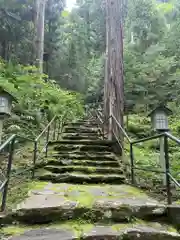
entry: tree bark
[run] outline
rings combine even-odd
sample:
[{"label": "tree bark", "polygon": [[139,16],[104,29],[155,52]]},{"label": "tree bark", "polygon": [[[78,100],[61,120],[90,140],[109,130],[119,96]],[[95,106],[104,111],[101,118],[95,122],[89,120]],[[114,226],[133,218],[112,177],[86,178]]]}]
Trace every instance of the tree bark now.
[{"label": "tree bark", "polygon": [[3,40],[2,44],[1,42],[2,48],[2,53],[1,54],[2,58],[6,61],[8,57],[7,58],[8,52],[7,54],[8,48],[7,46],[8,44],[6,40]]},{"label": "tree bark", "polygon": [[104,116],[105,126],[105,130],[108,134],[109,136],[109,124],[108,118],[110,114],[109,103],[110,98],[109,93],[109,83],[110,75],[109,58],[109,37],[110,31],[109,26],[110,28],[109,19],[109,13],[108,2],[106,2],[106,46],[105,63],[105,72],[104,89]]},{"label": "tree bark", "polygon": [[[106,75],[105,84],[104,99],[105,105],[104,103],[104,108],[106,119],[110,114],[107,103],[112,104],[111,109],[112,107],[112,113],[116,118],[123,128],[124,126],[123,118],[124,112],[124,88],[123,65],[123,41],[122,28],[123,22],[122,24],[123,19],[122,14],[122,0],[106,0],[106,24],[107,38],[106,42],[107,54]],[[121,130],[120,132],[115,123],[112,128],[116,135],[121,139],[121,143],[123,144],[123,135]],[[109,130],[111,130],[110,127],[109,125]]]},{"label": "tree bark", "polygon": [[43,72],[43,63],[44,45],[44,34],[45,16],[45,12],[46,0],[36,0],[35,5],[36,10],[35,23],[35,51],[36,61],[36,65],[39,70],[39,73],[42,74]]}]

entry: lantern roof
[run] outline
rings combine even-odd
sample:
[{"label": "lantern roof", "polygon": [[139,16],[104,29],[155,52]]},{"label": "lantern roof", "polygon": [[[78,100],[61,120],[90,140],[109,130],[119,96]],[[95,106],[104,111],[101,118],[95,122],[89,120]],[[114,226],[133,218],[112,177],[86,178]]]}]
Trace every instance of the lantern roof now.
[{"label": "lantern roof", "polygon": [[157,112],[158,112],[162,111],[168,115],[172,115],[173,111],[172,113],[172,110],[167,107],[163,104],[160,104],[160,105],[153,109],[148,115],[148,117],[153,115]]},{"label": "lantern roof", "polygon": [[13,101],[17,102],[17,98],[10,93],[10,92],[6,90],[1,86],[0,87],[0,95],[3,94],[8,95],[11,99]]}]

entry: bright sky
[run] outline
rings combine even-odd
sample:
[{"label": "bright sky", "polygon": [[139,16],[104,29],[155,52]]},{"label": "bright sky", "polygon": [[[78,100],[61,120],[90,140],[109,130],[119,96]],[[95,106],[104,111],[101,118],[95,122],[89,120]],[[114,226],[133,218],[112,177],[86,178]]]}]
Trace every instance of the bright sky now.
[{"label": "bright sky", "polygon": [[70,10],[72,9],[76,2],[76,0],[66,0],[67,9]]}]

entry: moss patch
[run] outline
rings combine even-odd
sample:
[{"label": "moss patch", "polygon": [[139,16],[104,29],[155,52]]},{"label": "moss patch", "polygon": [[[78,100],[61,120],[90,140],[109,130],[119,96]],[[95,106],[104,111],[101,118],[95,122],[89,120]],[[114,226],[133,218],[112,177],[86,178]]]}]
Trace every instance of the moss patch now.
[{"label": "moss patch", "polygon": [[59,222],[55,222],[51,224],[32,225],[25,225],[21,224],[17,225],[10,225],[3,228],[0,231],[1,236],[7,236],[5,237],[14,236],[18,236],[26,232],[26,231],[39,229],[42,228],[51,228],[67,230],[72,231],[75,235],[76,237],[80,237],[84,231],[89,231],[93,228],[93,224],[89,224],[89,223],[82,220],[77,220],[77,221]]},{"label": "moss patch", "polygon": [[117,231],[119,231],[127,228],[127,227],[131,228],[140,226],[144,226],[153,228],[158,229],[163,231],[167,231],[171,232],[178,233],[176,229],[172,226],[171,225],[161,224],[157,222],[149,222],[141,220],[136,220],[132,223],[124,224],[116,224],[112,225],[112,228]]},{"label": "moss patch", "polygon": [[[9,188],[8,193],[6,205],[7,210],[10,210],[14,208],[18,203],[22,201],[28,196],[28,192],[33,188],[33,184],[32,180],[28,179],[24,176],[19,178],[13,178],[13,176],[10,180]],[[2,198],[2,195],[0,195],[0,202]]]},{"label": "moss patch", "polygon": [[33,191],[40,191],[40,192],[44,190],[52,191],[52,194],[64,193],[64,197],[68,200],[74,201],[78,202],[79,206],[83,206],[86,207],[91,208],[95,200],[103,198],[103,197],[108,198],[111,200],[113,199],[128,198],[134,198],[132,197],[143,198],[148,197],[143,191],[137,188],[127,185],[119,185],[121,186],[115,185],[114,186],[108,185],[85,185],[61,184],[54,184],[46,182],[40,182],[36,181],[38,182],[33,182]]},{"label": "moss patch", "polygon": [[1,233],[6,236],[20,235],[24,233],[24,232],[29,230],[33,228],[31,227],[29,227],[25,225],[10,225],[8,226],[7,226],[1,229]]},{"label": "moss patch", "polygon": [[[7,236],[20,235],[27,231],[32,230],[43,228],[51,228],[67,230],[72,231],[75,235],[77,237],[81,237],[83,233],[87,233],[91,231],[95,226],[94,225],[80,219],[75,221],[60,222],[56,222],[51,224],[35,225],[31,226],[25,225],[10,225],[3,228],[2,228],[0,233],[3,234],[0,236]],[[170,226],[163,224],[163,225],[156,222],[149,222],[137,220],[132,223],[120,224],[113,223],[107,224],[100,224],[100,223],[96,225],[111,227],[113,231],[114,230],[117,231],[121,231],[126,229],[140,226],[144,226],[166,231],[177,233],[177,230],[171,226]]]},{"label": "moss patch", "polygon": [[[88,192],[86,188],[84,188],[84,189],[78,186],[77,187],[76,189],[73,185],[73,187],[70,187],[65,193],[65,197],[70,200],[77,201],[79,206],[87,207],[91,207],[93,204],[94,200],[94,196]],[[75,195],[73,195],[73,191],[76,191],[76,193]],[[79,194],[77,194],[78,193],[79,191]]]}]

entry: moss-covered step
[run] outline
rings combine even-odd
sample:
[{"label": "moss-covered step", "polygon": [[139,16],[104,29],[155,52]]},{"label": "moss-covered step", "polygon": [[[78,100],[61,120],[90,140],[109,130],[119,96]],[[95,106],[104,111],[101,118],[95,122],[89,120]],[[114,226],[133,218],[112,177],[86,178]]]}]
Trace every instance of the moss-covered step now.
[{"label": "moss-covered step", "polygon": [[89,160],[89,159],[93,160],[106,161],[117,161],[117,157],[113,153],[109,152],[95,152],[97,153],[90,152],[86,152],[80,151],[82,152],[75,152],[69,153],[65,152],[61,152],[54,154],[52,154],[52,157],[60,159],[77,159],[81,160],[85,159]]},{"label": "moss-covered step", "polygon": [[63,134],[62,137],[62,139],[69,140],[87,140],[85,139],[90,140],[96,140],[100,137],[97,135],[92,135],[92,136],[87,134],[85,135],[73,134],[75,135],[71,134],[66,135],[68,134]]},{"label": "moss-covered step", "polygon": [[178,232],[173,227],[155,222],[135,221],[134,223],[122,224],[98,224],[94,225],[87,222],[73,221],[63,222],[65,223],[57,222],[53,224],[45,225],[40,226],[40,225],[31,226],[23,225],[11,225],[7,226],[2,229],[2,235],[7,238],[11,240],[57,240],[55,239],[64,240],[76,240],[74,239],[83,240],[97,240],[101,239],[112,240],[125,240],[129,239],[136,240],[178,240],[180,236]]},{"label": "moss-covered step", "polygon": [[65,125],[65,126],[72,127],[80,127],[81,126],[91,128],[93,127],[94,129],[94,127],[97,128],[98,128],[98,124],[95,122],[83,121],[79,121],[77,122],[73,122]]},{"label": "moss-covered step", "polygon": [[105,161],[102,160],[104,159],[100,159],[100,162],[97,158],[97,162],[96,160],[89,160],[73,159],[64,159],[57,160],[59,159],[55,159],[51,158],[53,159],[47,159],[45,164],[57,166],[65,166],[72,165],[72,164],[76,166],[77,165],[93,167],[119,167],[119,163],[115,160],[110,160],[110,161],[105,159]]},{"label": "moss-covered step", "polygon": [[54,147],[54,150],[57,151],[70,152],[74,151],[91,152],[99,152],[110,151],[112,150],[110,146],[96,145],[76,145],[69,144],[65,145],[59,145]]},{"label": "moss-covered step", "polygon": [[93,173],[102,173],[107,174],[112,173],[119,174],[123,174],[123,172],[120,168],[108,167],[93,167],[77,165],[60,166],[50,165],[46,165],[44,168],[44,169],[54,173],[59,173],[74,172],[78,172],[90,174]]},{"label": "moss-covered step", "polygon": [[98,128],[83,127],[65,127],[63,132],[68,133],[91,133],[89,134],[93,133],[97,134],[98,130],[99,132]]},{"label": "moss-covered step", "polygon": [[151,198],[138,189],[127,185],[116,186],[106,185],[94,186],[96,185],[78,185],[66,184],[38,183],[31,191],[28,198],[18,205],[11,215],[14,220],[18,220],[22,222],[33,223],[46,223],[59,220],[81,219],[88,220],[95,223],[99,221],[104,222],[109,222],[113,221],[118,222],[129,222],[136,218],[141,219],[150,219],[157,220],[161,216],[165,215],[166,211],[166,206]]},{"label": "moss-covered step", "polygon": [[103,239],[112,240],[175,240],[180,239],[180,234],[176,231],[168,231],[168,226],[167,228],[159,227],[155,226],[155,227],[148,226],[141,224],[134,224],[134,226],[123,226],[119,225],[119,231],[117,226],[116,225],[112,228],[107,226],[94,226],[94,227],[91,231],[87,232],[85,232],[83,236],[79,239],[86,240],[99,240]]},{"label": "moss-covered step", "polygon": [[76,146],[81,145],[88,145],[95,146],[93,145],[100,146],[111,146],[115,143],[113,141],[107,140],[92,140],[88,139],[86,140],[65,140],[57,141],[49,142],[49,145],[78,145]]},{"label": "moss-covered step", "polygon": [[179,239],[179,233],[172,226],[156,222],[136,221],[132,223],[122,224],[98,224],[94,225],[91,223],[79,221],[68,221],[63,223],[61,222],[56,222],[51,224],[35,225],[29,225],[29,226],[21,224],[17,225],[10,225],[6,226],[1,229],[1,234],[6,240],[6,237],[11,240],[53,240],[59,239],[62,240],[76,240],[74,239],[83,240],[97,240],[101,239],[112,240],[128,240],[126,239],[139,240],[175,240]]},{"label": "moss-covered step", "polygon": [[63,137],[64,136],[80,136],[89,137],[87,136],[92,137],[99,137],[100,136],[100,132],[88,132],[90,133],[84,132],[71,132],[73,133],[69,132],[63,132],[61,136]]},{"label": "moss-covered step", "polygon": [[125,182],[125,176],[121,174],[105,174],[107,175],[101,174],[97,174],[93,173],[89,174],[84,174],[80,172],[73,172],[61,174],[53,173],[44,169],[41,169],[36,172],[36,178],[40,180],[46,181],[50,181],[56,183],[65,183],[83,184],[83,183],[94,184],[105,183],[114,184],[116,183],[121,184]]}]

